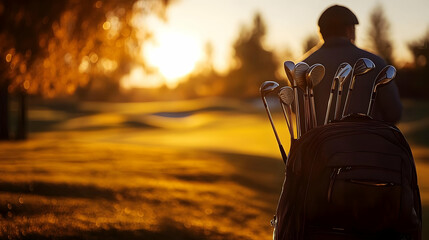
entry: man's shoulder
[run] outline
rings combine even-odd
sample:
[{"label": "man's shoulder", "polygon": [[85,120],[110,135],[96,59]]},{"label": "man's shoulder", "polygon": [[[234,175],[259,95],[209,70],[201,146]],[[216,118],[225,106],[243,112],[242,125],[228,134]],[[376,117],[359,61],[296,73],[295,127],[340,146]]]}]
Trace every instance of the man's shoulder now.
[{"label": "man's shoulder", "polygon": [[363,57],[371,59],[376,65],[384,65],[386,64],[385,60],[381,57],[373,53],[363,49],[356,46],[355,46],[357,53],[357,55],[361,55],[358,57]]},{"label": "man's shoulder", "polygon": [[344,58],[344,56],[348,56],[345,58],[355,59],[362,58],[366,58],[370,59],[378,66],[387,65],[384,59],[377,55],[361,48],[360,48],[353,44],[350,44],[345,46],[344,45],[336,49],[331,47],[327,47],[323,45],[317,46],[307,53],[302,57],[302,61],[307,62],[319,61],[323,59],[330,58],[335,58],[337,57]]}]

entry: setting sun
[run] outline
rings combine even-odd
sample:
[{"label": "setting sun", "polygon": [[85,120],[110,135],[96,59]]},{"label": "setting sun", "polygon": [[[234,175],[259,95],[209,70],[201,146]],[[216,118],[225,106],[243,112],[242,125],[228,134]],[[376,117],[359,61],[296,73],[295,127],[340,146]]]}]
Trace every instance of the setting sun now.
[{"label": "setting sun", "polygon": [[165,79],[167,85],[175,87],[180,79],[190,73],[195,68],[196,64],[201,58],[201,44],[196,39],[189,35],[183,33],[172,31],[164,31],[155,36],[156,41],[152,44],[148,44],[143,50],[142,54],[147,61],[149,65],[158,69],[160,73]]}]

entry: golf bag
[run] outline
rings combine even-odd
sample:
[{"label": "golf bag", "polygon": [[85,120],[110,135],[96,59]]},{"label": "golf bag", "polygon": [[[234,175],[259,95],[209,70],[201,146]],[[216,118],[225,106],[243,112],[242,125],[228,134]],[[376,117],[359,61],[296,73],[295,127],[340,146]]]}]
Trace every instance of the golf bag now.
[{"label": "golf bag", "polygon": [[312,129],[293,144],[286,167],[286,174],[275,217],[271,223],[275,225],[274,234],[274,240],[323,239],[412,239],[417,240],[421,239],[421,228],[422,218],[420,197],[415,166],[412,154],[408,144],[398,128],[381,121],[374,120],[366,116],[352,115],[340,121],[335,121],[329,124]]}]

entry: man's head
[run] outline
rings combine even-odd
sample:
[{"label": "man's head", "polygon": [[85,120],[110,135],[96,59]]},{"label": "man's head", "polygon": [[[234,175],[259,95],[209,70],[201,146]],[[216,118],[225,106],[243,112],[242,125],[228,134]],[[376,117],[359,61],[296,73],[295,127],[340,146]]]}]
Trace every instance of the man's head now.
[{"label": "man's head", "polygon": [[354,43],[355,37],[355,25],[359,23],[357,18],[353,12],[347,8],[339,5],[335,5],[326,9],[321,15],[319,19],[318,23],[320,30],[320,32],[324,40],[331,37],[346,37]]}]

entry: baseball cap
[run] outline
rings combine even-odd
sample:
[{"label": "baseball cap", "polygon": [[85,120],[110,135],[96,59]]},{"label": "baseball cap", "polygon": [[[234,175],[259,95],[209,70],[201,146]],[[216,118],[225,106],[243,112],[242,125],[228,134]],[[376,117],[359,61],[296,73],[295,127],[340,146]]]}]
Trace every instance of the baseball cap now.
[{"label": "baseball cap", "polygon": [[352,25],[359,24],[359,22],[355,14],[349,9],[343,6],[337,5],[333,5],[325,10],[321,15],[318,21],[318,26],[322,28],[331,26],[342,25]]}]

